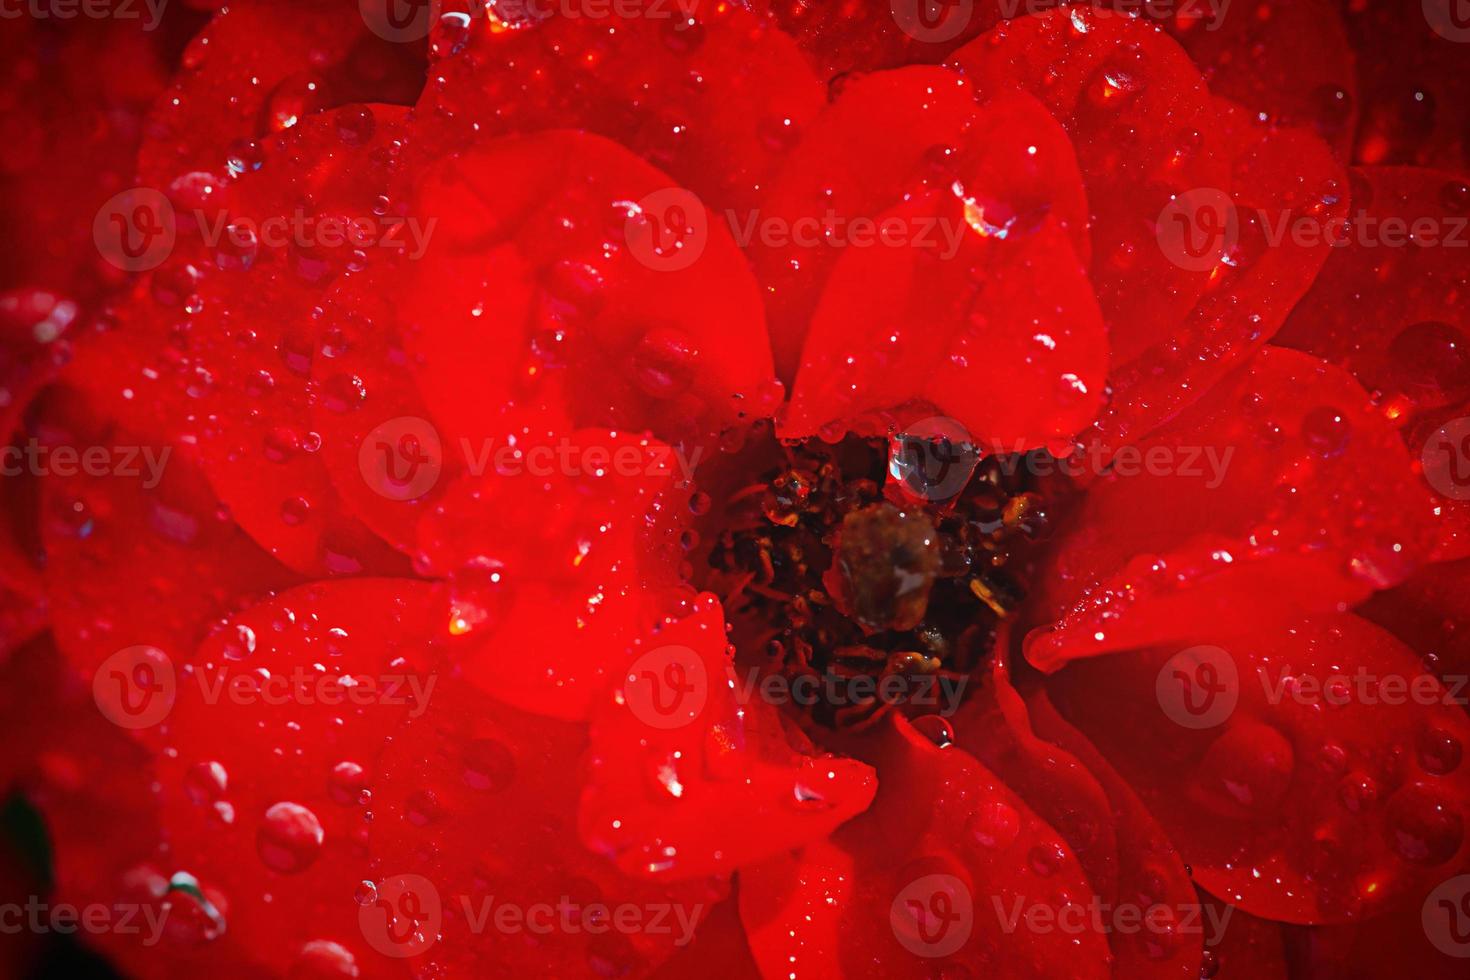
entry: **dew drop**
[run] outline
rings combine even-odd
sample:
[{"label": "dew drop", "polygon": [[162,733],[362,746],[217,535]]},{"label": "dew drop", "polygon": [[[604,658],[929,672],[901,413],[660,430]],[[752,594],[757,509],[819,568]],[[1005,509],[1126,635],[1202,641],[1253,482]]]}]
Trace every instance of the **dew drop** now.
[{"label": "dew drop", "polygon": [[278,802],[267,810],[257,831],[256,842],[258,854],[265,865],[276,871],[288,874],[303,871],[315,861],[320,853],[324,835],[320,821],[310,809],[294,802]]}]

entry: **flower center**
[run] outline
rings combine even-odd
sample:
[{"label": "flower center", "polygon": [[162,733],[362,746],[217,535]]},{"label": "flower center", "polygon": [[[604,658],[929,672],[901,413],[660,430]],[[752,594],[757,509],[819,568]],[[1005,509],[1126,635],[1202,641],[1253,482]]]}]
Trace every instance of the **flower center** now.
[{"label": "flower center", "polygon": [[774,689],[832,728],[865,726],[892,709],[919,716],[955,704],[995,644],[999,626],[1018,609],[1028,546],[1043,535],[1048,524],[1040,486],[1025,456],[980,457],[973,446],[940,433],[901,435],[887,441],[848,436],[836,443],[812,439],[789,445],[776,442],[770,423],[760,423],[732,463],[734,471],[761,475],[726,498],[704,568],[695,574],[700,585],[722,595],[738,634],[737,649],[763,651],[744,668],[783,679]]}]

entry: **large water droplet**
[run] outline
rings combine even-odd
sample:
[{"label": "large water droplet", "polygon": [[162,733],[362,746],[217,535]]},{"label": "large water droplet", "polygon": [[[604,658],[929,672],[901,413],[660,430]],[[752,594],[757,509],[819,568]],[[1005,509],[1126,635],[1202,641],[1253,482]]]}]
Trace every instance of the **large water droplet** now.
[{"label": "large water droplet", "polygon": [[319,857],[324,837],[323,827],[315,814],[305,806],[291,802],[280,802],[271,806],[266,812],[257,831],[256,842],[258,855],[267,867],[285,874],[298,873],[310,866]]}]

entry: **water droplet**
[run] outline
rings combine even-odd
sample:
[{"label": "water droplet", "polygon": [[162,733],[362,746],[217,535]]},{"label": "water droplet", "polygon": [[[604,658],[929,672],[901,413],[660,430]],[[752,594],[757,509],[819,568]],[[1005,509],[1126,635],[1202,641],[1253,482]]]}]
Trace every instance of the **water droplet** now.
[{"label": "water droplet", "polygon": [[1347,447],[1352,435],[1352,422],[1339,410],[1326,406],[1320,406],[1306,413],[1301,422],[1301,435],[1308,448],[1318,456],[1329,457],[1338,455]]},{"label": "water droplet", "polygon": [[463,635],[475,630],[490,628],[500,622],[511,600],[505,565],[497,559],[481,555],[474,558],[449,575],[449,596],[451,605],[450,632],[455,635]]},{"label": "water droplet", "polygon": [[304,945],[292,965],[289,974],[291,980],[349,980],[361,976],[361,971],[352,953],[342,945],[328,940],[313,940]]},{"label": "water droplet", "polygon": [[1388,353],[1392,374],[1391,383],[1424,407],[1434,407],[1470,396],[1470,341],[1460,329],[1450,324],[1438,321],[1424,321],[1410,325],[1398,333],[1390,343]]},{"label": "water droplet", "polygon": [[645,334],[632,354],[632,365],[635,379],[640,389],[652,397],[662,399],[672,398],[686,391],[693,380],[697,349],[690,337],[681,331],[669,328],[657,328]]},{"label": "water droplet", "polygon": [[464,749],[463,756],[464,771],[463,776],[465,783],[473,789],[481,791],[500,792],[509,787],[515,776],[515,762],[513,754],[503,743],[487,738],[479,738],[471,741]]},{"label": "water droplet", "polygon": [[295,496],[286,499],[282,502],[280,512],[282,522],[288,526],[294,527],[302,524],[310,517],[311,507],[310,503],[305,497]]},{"label": "water droplet", "polygon": [[911,723],[915,730],[939,748],[947,748],[954,744],[955,736],[953,728],[946,719],[938,715],[926,715],[912,719]]},{"label": "water droplet", "polygon": [[1065,860],[1066,852],[1059,843],[1037,844],[1028,853],[1028,862],[1033,871],[1041,877],[1048,877],[1056,873]]},{"label": "water droplet", "polygon": [[1456,770],[1462,761],[1463,747],[1459,739],[1452,733],[1432,723],[1426,723],[1421,730],[1417,739],[1417,754],[1420,766],[1428,773],[1439,776],[1446,775]]},{"label": "water droplet", "polygon": [[444,814],[444,809],[434,792],[427,790],[418,790],[411,794],[405,802],[405,815],[410,822],[416,826],[423,827],[441,818]]},{"label": "water droplet", "polygon": [[195,805],[213,804],[220,799],[227,787],[227,772],[219,762],[211,761],[192,765],[184,775],[183,784],[186,794]]},{"label": "water droplet", "polygon": [[225,659],[238,662],[244,660],[256,651],[257,638],[254,631],[250,626],[243,624],[235,624],[224,628],[222,632],[221,654]]},{"label": "water droplet", "polygon": [[334,766],[328,778],[328,792],[333,801],[344,806],[354,806],[359,805],[368,786],[368,776],[363,766],[353,761],[341,761]]},{"label": "water droplet", "polygon": [[371,140],[376,128],[376,121],[371,107],[363,105],[345,106],[338,110],[335,116],[335,121],[339,138],[348,146],[360,146]]},{"label": "water droplet", "polygon": [[225,163],[231,175],[236,176],[258,170],[263,165],[265,156],[262,147],[255,141],[242,139],[231,143],[227,149]]},{"label": "water droplet", "polygon": [[280,802],[271,806],[266,812],[257,831],[256,839],[257,851],[262,861],[267,867],[284,874],[298,873],[311,865],[320,854],[324,836],[323,829],[316,815],[308,808],[292,802]]},{"label": "water droplet", "polygon": [[1453,804],[1427,789],[1417,786],[1408,786],[1393,795],[1388,804],[1387,829],[1390,845],[1401,858],[1414,864],[1434,866],[1445,863],[1457,853],[1464,839],[1463,819]]},{"label": "water droplet", "polygon": [[1354,772],[1349,774],[1339,783],[1338,794],[1339,801],[1345,809],[1354,814],[1361,813],[1373,806],[1379,798],[1379,788],[1377,782],[1370,775],[1360,772]]},{"label": "water droplet", "polygon": [[1015,841],[1019,834],[1021,826],[1020,816],[1016,809],[1003,801],[997,800],[982,804],[967,822],[967,829],[972,838],[983,847],[996,850],[1006,848]]}]

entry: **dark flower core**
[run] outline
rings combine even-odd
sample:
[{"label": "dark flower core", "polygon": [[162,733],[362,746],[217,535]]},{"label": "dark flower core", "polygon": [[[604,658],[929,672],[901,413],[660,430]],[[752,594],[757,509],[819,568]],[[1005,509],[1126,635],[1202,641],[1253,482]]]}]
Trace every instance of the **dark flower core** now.
[{"label": "dark flower core", "polygon": [[785,690],[800,691],[799,677],[816,696],[791,699],[830,727],[863,727],[895,707],[914,715],[933,712],[941,683],[959,692],[994,647],[999,628],[1020,606],[1028,547],[1043,536],[1049,524],[1038,479],[1024,455],[978,459],[973,447],[936,438],[898,437],[889,442],[848,436],[835,443],[812,439],[793,444],[778,443],[769,424],[760,424],[743,454],[758,457],[759,479],[730,495],[717,526],[700,583],[725,598],[742,640],[737,649],[762,651],[755,665],[764,674],[782,676]]}]

